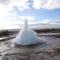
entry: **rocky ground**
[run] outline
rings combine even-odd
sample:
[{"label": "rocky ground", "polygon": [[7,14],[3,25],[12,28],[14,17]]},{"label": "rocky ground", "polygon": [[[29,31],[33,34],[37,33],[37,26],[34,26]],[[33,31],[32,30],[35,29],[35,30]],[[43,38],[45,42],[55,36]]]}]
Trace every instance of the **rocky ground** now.
[{"label": "rocky ground", "polygon": [[[39,39],[42,39],[48,42],[46,44],[42,46],[38,46],[30,48],[20,47],[22,48],[13,47],[11,44],[11,40],[13,39],[8,39],[6,38],[4,42],[4,40],[0,42],[0,60],[60,60],[60,38],[52,37],[40,36]],[[13,38],[14,38],[14,37],[13,36]],[[6,39],[7,39],[7,40],[6,41]]]},{"label": "rocky ground", "polygon": [[[26,49],[28,50],[24,49],[20,50],[21,49],[11,49],[6,52],[5,50],[5,53],[2,54],[1,59],[2,60],[60,60],[60,54],[56,53],[57,52],[53,52],[42,50],[42,51],[39,49],[35,50],[37,49],[33,50]],[[39,50],[39,51],[38,52],[38,50]]]}]

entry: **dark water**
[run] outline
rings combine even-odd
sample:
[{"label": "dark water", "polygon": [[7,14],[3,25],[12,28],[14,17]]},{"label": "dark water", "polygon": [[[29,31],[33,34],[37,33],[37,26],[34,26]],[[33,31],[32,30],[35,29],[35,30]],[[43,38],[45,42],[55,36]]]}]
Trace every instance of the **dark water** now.
[{"label": "dark water", "polygon": [[[56,60],[60,60],[60,55],[58,56],[55,55],[53,58],[51,54],[51,57],[50,54],[43,53],[39,53],[40,52],[40,48],[44,48],[47,47],[51,48],[54,47],[52,48],[56,47],[60,47],[60,38],[53,37],[51,36],[52,37],[46,36],[39,36],[38,38],[41,40],[46,41],[46,43],[42,45],[36,47],[38,48],[36,49],[31,53],[33,54],[28,55],[27,53],[27,55],[27,56],[22,55],[22,56],[19,54],[17,56],[16,54],[14,56],[13,54],[11,55],[2,57],[2,60]],[[21,52],[26,54],[26,51],[28,54],[31,50],[29,49],[30,48],[26,49],[23,48],[19,50],[17,48],[16,50],[15,49],[13,50],[14,49],[6,51],[12,53],[15,51],[15,53],[16,53],[17,50],[19,51],[19,53]],[[6,43],[9,44],[9,42],[6,41],[6,42],[2,42],[1,46],[0,47],[0,52],[3,50],[8,49],[8,47],[6,47],[5,43],[8,42]],[[35,51],[35,52],[39,52],[37,53],[33,53]],[[45,51],[45,50],[44,49],[44,51]],[[50,51],[51,51],[51,50],[50,49]],[[7,59],[6,58],[7,56]],[[43,57],[43,58],[42,59],[42,57]]]},{"label": "dark water", "polygon": [[38,37],[42,40],[47,41],[45,42],[49,45],[47,46],[54,47],[60,47],[60,38],[53,37],[43,36]]}]

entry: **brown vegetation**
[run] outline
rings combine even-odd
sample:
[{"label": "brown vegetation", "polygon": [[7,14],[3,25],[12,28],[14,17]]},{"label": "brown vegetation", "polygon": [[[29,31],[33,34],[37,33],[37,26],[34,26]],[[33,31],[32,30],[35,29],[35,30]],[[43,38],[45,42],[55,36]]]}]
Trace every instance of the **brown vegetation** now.
[{"label": "brown vegetation", "polygon": [[[17,34],[19,31],[19,29],[13,29],[11,30],[4,30],[0,31],[0,37],[9,36],[15,34]],[[39,34],[40,33],[48,33],[52,32],[53,33],[60,33],[60,29],[41,29],[37,30],[34,30],[35,32]],[[60,36],[59,35],[59,37],[60,37]]]},{"label": "brown vegetation", "polygon": [[53,33],[60,33],[60,29],[56,29],[52,28],[53,29],[44,29],[34,30],[35,32],[40,33],[48,33],[52,32]]}]

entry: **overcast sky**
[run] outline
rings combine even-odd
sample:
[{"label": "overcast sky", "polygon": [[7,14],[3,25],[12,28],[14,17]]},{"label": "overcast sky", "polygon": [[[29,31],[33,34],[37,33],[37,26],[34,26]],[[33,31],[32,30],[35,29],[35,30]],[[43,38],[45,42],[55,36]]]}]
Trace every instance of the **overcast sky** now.
[{"label": "overcast sky", "polygon": [[[0,0],[0,29],[4,29],[7,28],[5,29],[10,28],[18,28],[19,26],[18,25],[23,23],[26,18],[28,19],[29,23],[43,23],[47,25],[51,24],[51,28],[53,26],[54,28],[57,24],[57,26],[60,26],[60,0]],[[53,25],[54,23],[54,27]]]}]

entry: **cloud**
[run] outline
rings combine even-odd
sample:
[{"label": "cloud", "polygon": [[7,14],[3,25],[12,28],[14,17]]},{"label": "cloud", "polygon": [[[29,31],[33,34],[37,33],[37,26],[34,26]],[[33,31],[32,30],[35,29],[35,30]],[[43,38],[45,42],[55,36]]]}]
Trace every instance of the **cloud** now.
[{"label": "cloud", "polygon": [[43,0],[33,0],[33,6],[32,7],[36,8],[34,9],[39,9],[43,7],[45,3],[45,1]]},{"label": "cloud", "polygon": [[[41,23],[46,24],[54,24],[57,25],[55,24],[60,25],[60,20],[54,20],[44,19],[46,20],[42,20]],[[38,20],[38,22],[39,22],[39,21]]]},{"label": "cloud", "polygon": [[[16,13],[16,10],[20,11],[24,11],[26,9],[30,9],[30,4],[33,8],[38,9],[42,8],[47,9],[53,9],[60,8],[60,0],[31,0],[34,2],[29,2],[29,0],[0,0],[0,13],[3,14],[3,13],[13,11],[14,12],[15,11]],[[5,10],[5,11],[4,12],[4,10]]]},{"label": "cloud", "polygon": [[28,19],[28,23],[32,23],[30,22],[34,21],[35,17],[34,19],[34,16],[7,16],[9,17],[1,18],[0,23],[0,29],[14,29],[21,28],[20,24],[21,26],[23,24],[25,19]]},{"label": "cloud", "polygon": [[20,28],[20,21],[14,21],[12,20],[13,21],[8,20],[10,21],[7,20],[3,21],[5,20],[1,20],[0,23],[0,30],[9,29],[15,29]]},{"label": "cloud", "polygon": [[33,0],[33,6],[32,7],[36,9],[44,8],[47,9],[53,9],[60,8],[60,0]]},{"label": "cloud", "polygon": [[6,13],[6,9],[4,5],[0,4],[0,16],[4,16]]},{"label": "cloud", "polygon": [[[22,24],[26,18],[27,19],[29,23],[34,22],[35,21],[35,17],[33,16],[13,16],[8,19],[10,20],[15,20],[16,22],[16,20],[21,22]],[[18,24],[18,23],[17,22],[17,24]]]},{"label": "cloud", "polygon": [[[3,25],[5,26],[9,25],[7,26],[11,25],[15,25],[16,26],[15,24],[22,24],[25,19],[27,18],[30,23],[34,22],[32,23],[34,23],[35,20],[35,23],[40,23],[41,22],[48,25],[48,24],[52,25],[50,24],[55,24],[56,26],[56,24],[60,26],[60,20],[50,20],[46,19],[48,20],[43,20],[39,22],[39,19],[38,21],[34,19],[36,18],[33,16],[27,16],[29,15],[25,16],[19,16],[18,14],[16,15],[17,10],[19,12],[26,10],[24,9],[30,9],[29,5],[29,1],[28,3],[29,0],[0,0],[0,26],[4,26]],[[33,3],[32,7],[36,9],[44,8],[47,9],[51,9],[60,8],[60,0],[33,0],[32,5]],[[11,12],[12,12],[12,13],[11,14]],[[8,27],[6,27],[6,28],[7,28]]]},{"label": "cloud", "polygon": [[47,23],[51,24],[60,25],[60,20],[51,20],[47,21]]},{"label": "cloud", "polygon": [[1,3],[6,5],[10,3],[10,0],[0,0],[0,4]]},{"label": "cloud", "polygon": [[[6,15],[9,14],[9,12],[11,12],[12,11],[13,14],[15,12],[16,13],[18,11],[19,12],[19,11],[24,11],[25,9],[30,9],[30,4],[32,4],[32,7],[36,9],[44,8],[44,9],[55,9],[55,8],[60,8],[60,0],[32,0],[33,2],[29,2],[29,0],[0,0],[0,15]],[[11,13],[10,14],[11,14]]]},{"label": "cloud", "polygon": [[60,20],[52,20],[47,19],[43,20],[33,21],[33,24],[42,25],[46,25],[44,24],[49,25],[53,25],[51,24],[56,25],[60,25]]},{"label": "cloud", "polygon": [[[29,9],[28,4],[29,6],[28,2],[27,4],[28,0],[0,0],[0,20],[4,20],[2,21],[9,20],[16,20],[19,19],[17,15],[16,17],[16,12],[22,11],[26,9]],[[17,18],[18,19],[16,19],[16,18]]]},{"label": "cloud", "polygon": [[23,20],[27,19],[29,21],[34,21],[35,17],[33,16],[21,16],[19,17]]},{"label": "cloud", "polygon": [[49,28],[60,28],[60,20],[49,20],[47,19],[41,22],[40,24],[39,20],[37,23],[33,24],[33,27],[31,28],[38,29],[42,29],[46,28],[44,29]]},{"label": "cloud", "polygon": [[28,1],[30,0],[0,0],[0,4],[6,6],[4,7],[8,10],[6,11],[10,11],[14,10],[14,7],[16,7],[21,11],[26,10],[24,9],[29,9],[29,5]]},{"label": "cloud", "polygon": [[20,11],[26,10],[24,9],[29,9],[29,5],[28,1],[30,0],[11,0],[10,3],[9,5],[8,3],[8,7],[15,7],[13,6],[17,7]]}]

